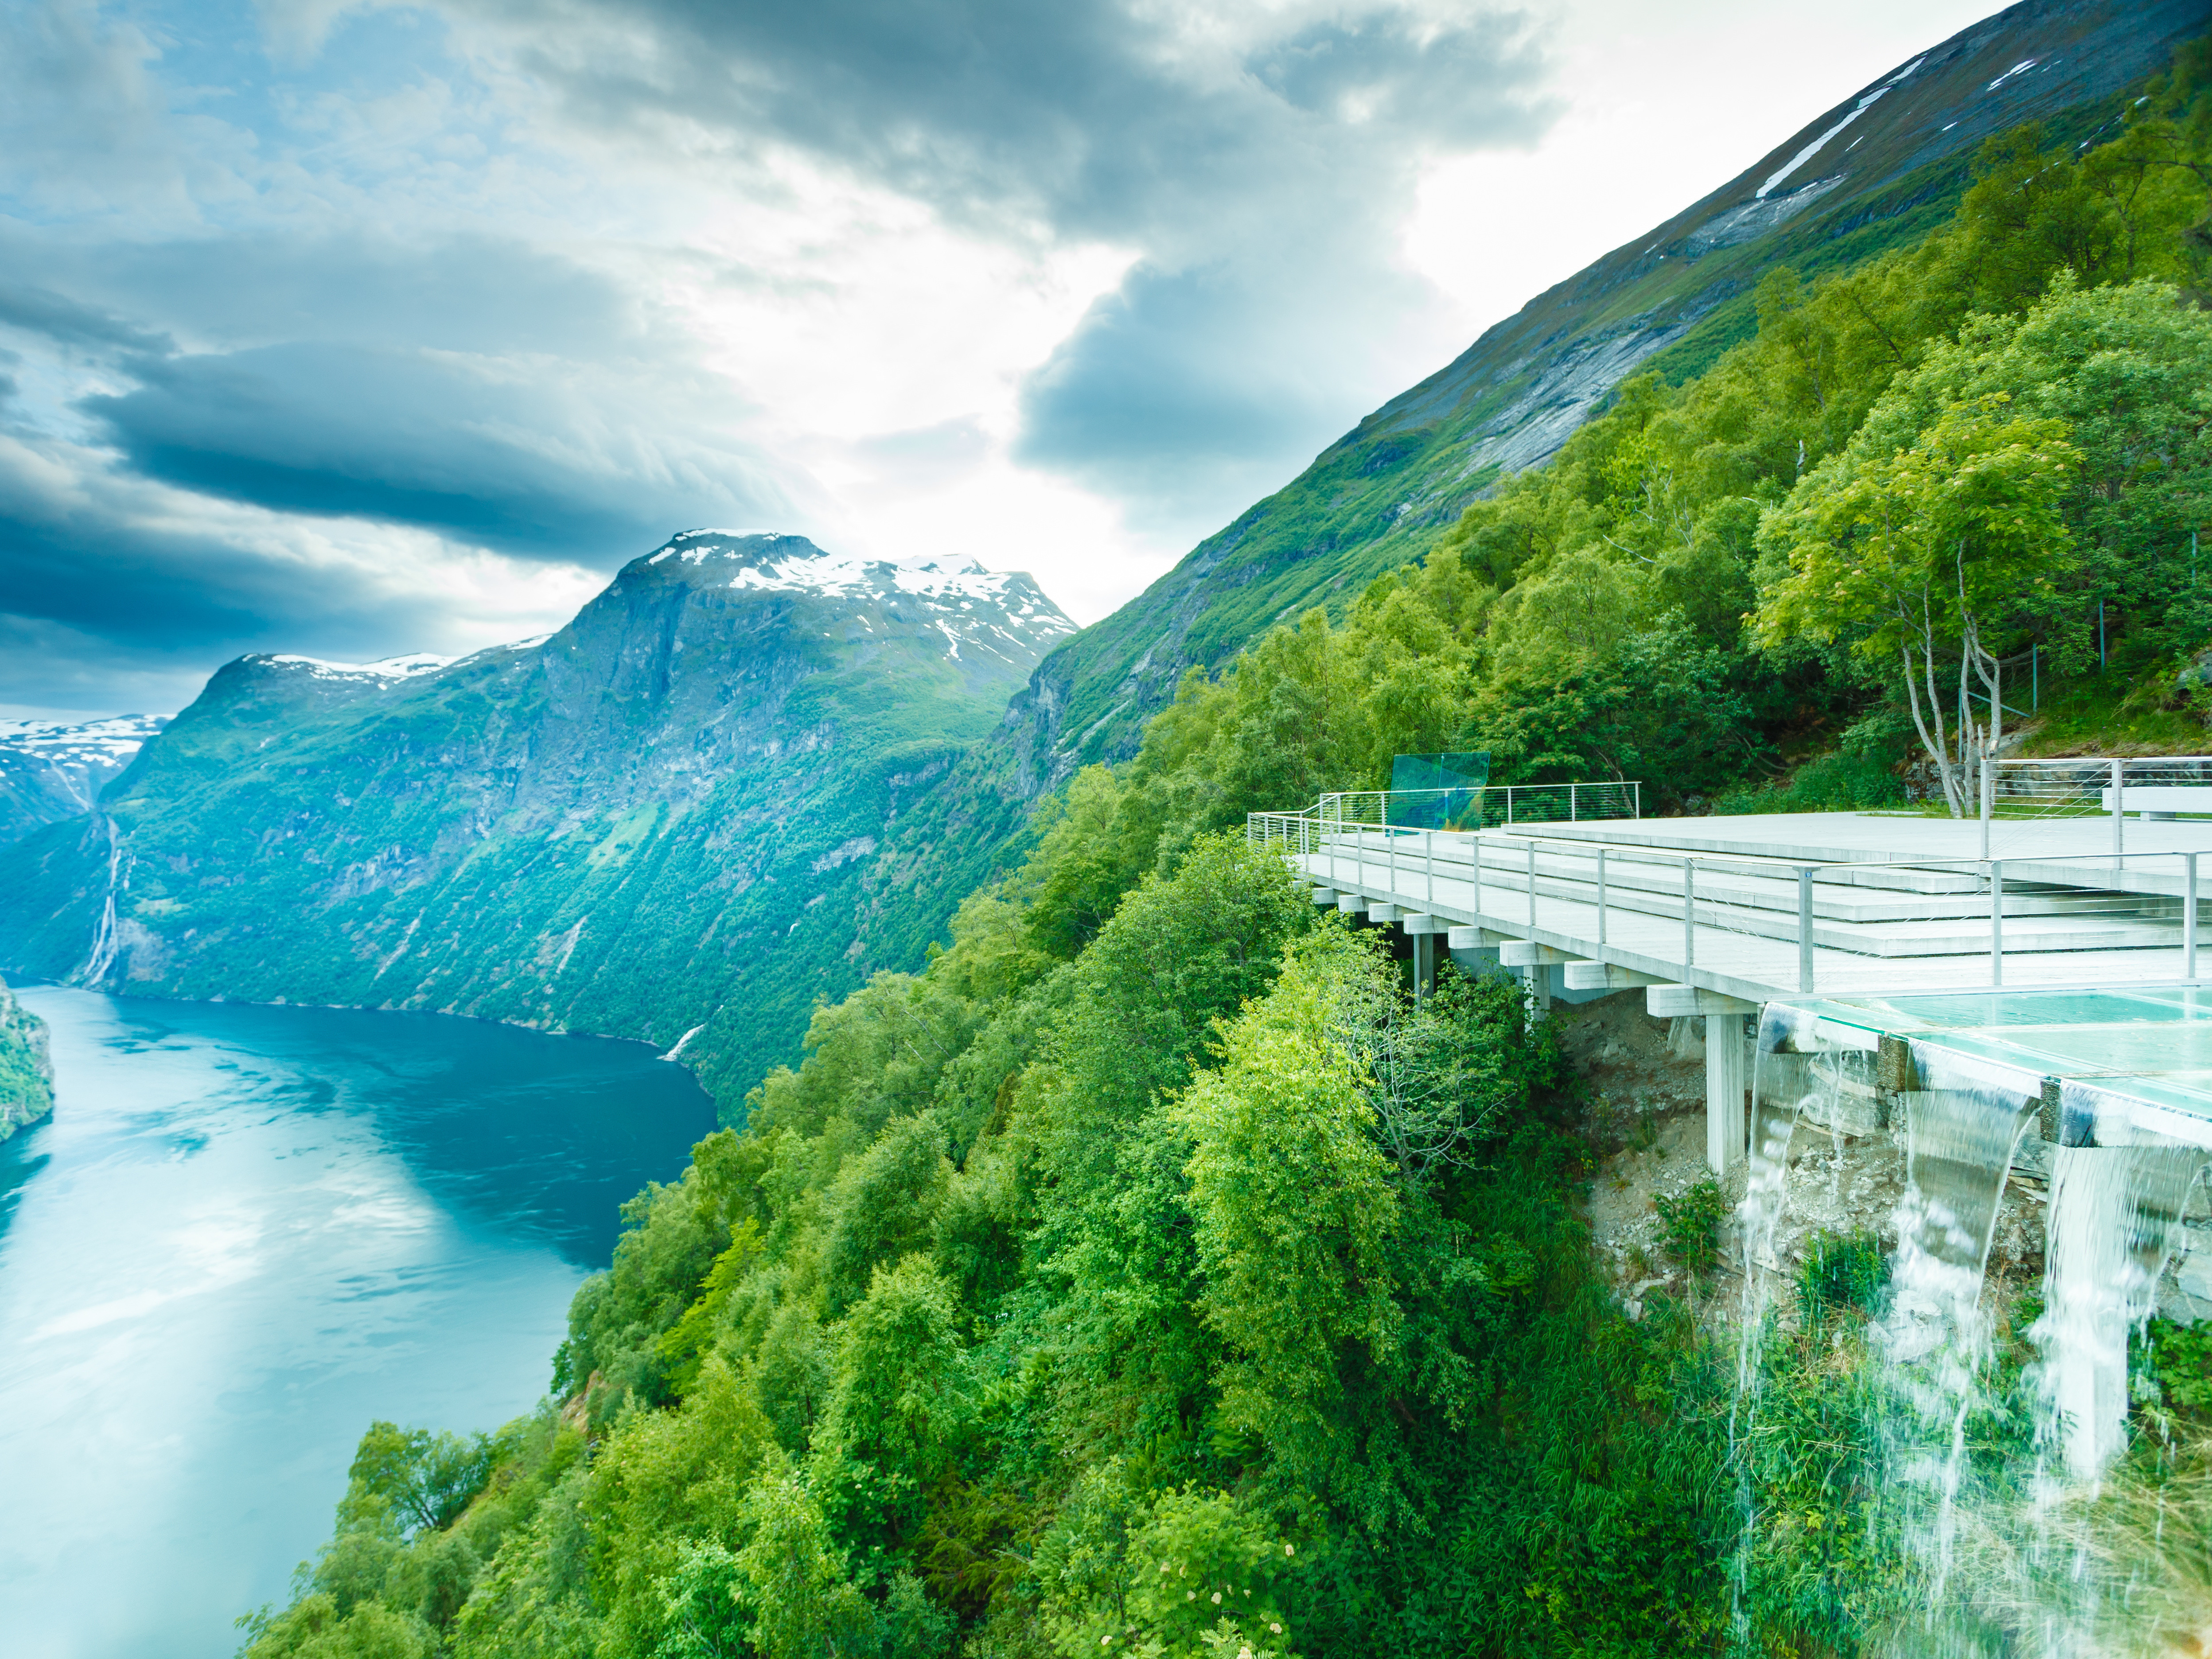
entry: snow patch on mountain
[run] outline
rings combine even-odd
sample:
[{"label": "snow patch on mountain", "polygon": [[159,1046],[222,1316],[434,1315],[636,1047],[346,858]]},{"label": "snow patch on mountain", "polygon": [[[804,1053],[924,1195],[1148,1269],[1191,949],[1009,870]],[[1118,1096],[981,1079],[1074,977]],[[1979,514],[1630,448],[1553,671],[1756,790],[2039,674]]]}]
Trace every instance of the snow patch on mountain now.
[{"label": "snow patch on mountain", "polygon": [[104,762],[119,768],[129,762],[149,738],[167,724],[167,717],[131,714],[79,724],[65,724],[18,719],[0,719],[0,751],[17,753],[52,765]]},{"label": "snow patch on mountain", "polygon": [[1077,625],[1054,607],[1026,573],[991,571],[975,560],[951,562],[931,557],[891,560],[831,553],[802,536],[778,532],[696,530],[681,533],[641,562],[649,568],[672,559],[732,590],[802,593],[850,602],[917,601],[933,625],[945,635],[947,658],[959,661],[963,647],[978,647],[1011,661],[1012,657],[993,644],[994,638],[1027,655],[1040,643],[1074,633]]},{"label": "snow patch on mountain", "polygon": [[295,654],[278,654],[267,657],[264,660],[289,666],[305,666],[317,678],[373,679],[388,684],[447,667],[459,659],[416,652],[365,664],[342,663]]},{"label": "snow patch on mountain", "polygon": [[1766,179],[1755,192],[1756,198],[1763,201],[1774,188],[1816,155],[1826,144],[1891,89],[1892,82],[1875,88],[1860,98],[1856,107],[1802,148],[1783,167]]}]

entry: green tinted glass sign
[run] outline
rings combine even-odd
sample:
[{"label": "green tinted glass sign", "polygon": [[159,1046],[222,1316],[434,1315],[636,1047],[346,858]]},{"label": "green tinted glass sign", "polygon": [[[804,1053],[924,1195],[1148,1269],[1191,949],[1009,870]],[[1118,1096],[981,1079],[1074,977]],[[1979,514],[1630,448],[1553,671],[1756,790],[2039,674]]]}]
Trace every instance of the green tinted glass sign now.
[{"label": "green tinted glass sign", "polygon": [[1393,762],[1388,821],[1395,825],[1426,829],[1480,828],[1480,794],[1486,783],[1490,757],[1486,751],[1395,756]]}]

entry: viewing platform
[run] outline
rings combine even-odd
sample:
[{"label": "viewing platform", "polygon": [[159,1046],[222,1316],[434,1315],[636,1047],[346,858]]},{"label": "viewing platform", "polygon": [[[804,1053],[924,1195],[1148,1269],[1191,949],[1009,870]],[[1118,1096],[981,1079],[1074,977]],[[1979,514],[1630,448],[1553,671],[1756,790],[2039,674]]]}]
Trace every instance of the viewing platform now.
[{"label": "viewing platform", "polygon": [[1409,936],[1417,985],[1431,982],[1439,945],[1467,966],[1520,970],[1539,1002],[1643,988],[1650,1014],[1706,1019],[1710,1160],[1717,1170],[1743,1154],[1749,1018],[1769,1002],[1814,996],[1853,1000],[1980,989],[2113,989],[2191,982],[2198,977],[2198,898],[2212,854],[2212,787],[2165,777],[2179,763],[2164,761],[2130,809],[2129,776],[2084,762],[2063,792],[1998,786],[1990,792],[2005,810],[1965,821],[1898,811],[1646,819],[1637,816],[1634,785],[1583,785],[1500,790],[1456,791],[1452,817],[1469,828],[1431,827],[1445,814],[1410,792],[1331,795],[1303,812],[1251,814],[1249,838],[1279,848],[1321,902]]}]

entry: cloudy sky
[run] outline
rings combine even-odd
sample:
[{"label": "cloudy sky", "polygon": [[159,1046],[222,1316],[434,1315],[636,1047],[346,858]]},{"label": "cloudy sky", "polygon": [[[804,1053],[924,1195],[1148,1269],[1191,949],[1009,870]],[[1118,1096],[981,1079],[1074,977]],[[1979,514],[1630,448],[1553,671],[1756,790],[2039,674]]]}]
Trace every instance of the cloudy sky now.
[{"label": "cloudy sky", "polygon": [[794,528],[836,548],[1030,569],[1079,621],[1104,615],[1395,392],[1427,374],[1533,294],[1704,194],[1858,87],[1992,9],[1986,0],[1856,0],[1849,7],[1744,0],[16,0],[0,9],[0,714],[173,711],[221,660],[252,649],[353,659],[469,649],[556,627],[622,563],[687,526]]}]

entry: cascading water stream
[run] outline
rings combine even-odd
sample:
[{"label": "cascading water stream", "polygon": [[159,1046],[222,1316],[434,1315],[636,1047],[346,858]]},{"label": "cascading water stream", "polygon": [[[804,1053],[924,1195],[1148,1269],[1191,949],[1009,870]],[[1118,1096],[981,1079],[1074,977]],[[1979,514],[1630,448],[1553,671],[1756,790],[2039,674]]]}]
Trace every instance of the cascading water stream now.
[{"label": "cascading water stream", "polygon": [[2030,1333],[2041,1348],[2039,1444],[2061,1449],[2066,1476],[2094,1482],[2124,1447],[2129,1399],[2128,1341],[2154,1310],[2156,1286],[2174,1245],[2187,1199],[2207,1162],[2203,1150],[2183,1145],[2053,1148],[2045,1266],[2045,1310]]},{"label": "cascading water stream", "polygon": [[1893,1215],[1898,1246],[1892,1269],[1891,1303],[1875,1332],[1883,1395],[1892,1403],[1882,1421],[1883,1459],[1900,1512],[1903,1542],[1927,1569],[1939,1594],[1949,1576],[1961,1484],[1966,1469],[1966,1419],[1984,1399],[1983,1381],[1993,1349],[1993,1322],[1981,1301],[1985,1270],[2004,1181],[2038,1103],[1970,1078],[1926,1074],[1938,1061],[1916,1054],[1917,1067],[1933,1086],[1893,1097],[1904,1117],[1907,1183]]},{"label": "cascading water stream", "polygon": [[1743,1267],[1735,1390],[1729,1422],[1729,1464],[1736,1472],[1740,1527],[1730,1579],[1739,1635],[1743,1634],[1742,1600],[1750,1554],[1757,1535],[1758,1507],[1747,1449],[1757,1419],[1778,1265],[1772,1249],[1777,1228],[1787,1206],[1790,1148],[1801,1119],[1838,1123],[1845,1095],[1871,1092],[1874,1054],[1869,1051],[1821,1047],[1815,1036],[1815,1022],[1802,1011],[1771,1004],[1764,1011],[1753,1069],[1750,1156],[1745,1195],[1736,1210]]}]

